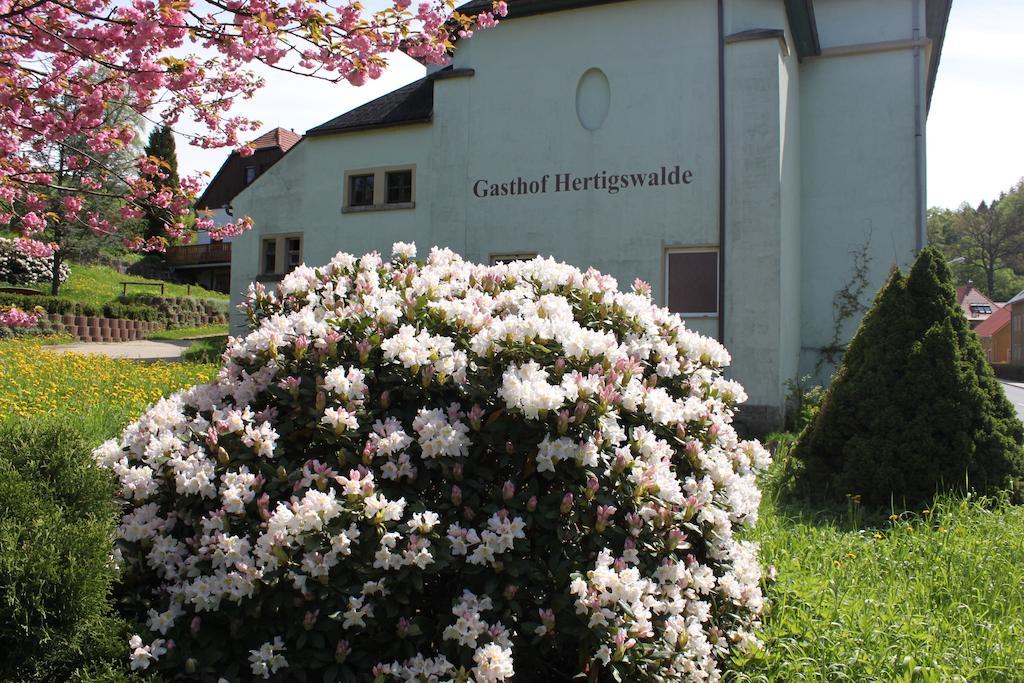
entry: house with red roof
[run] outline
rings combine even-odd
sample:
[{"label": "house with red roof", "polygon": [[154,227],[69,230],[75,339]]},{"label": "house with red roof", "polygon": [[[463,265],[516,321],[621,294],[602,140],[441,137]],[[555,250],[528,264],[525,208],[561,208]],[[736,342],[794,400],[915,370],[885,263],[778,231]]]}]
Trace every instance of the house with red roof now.
[{"label": "house with red roof", "polygon": [[979,323],[974,329],[980,339],[988,361],[994,364],[1002,364],[1009,363],[1011,358],[1011,329],[1012,307],[1008,304],[997,309],[984,320]]},{"label": "house with red roof", "polygon": [[976,328],[984,321],[994,314],[1000,307],[982,292],[975,287],[972,281],[968,281],[965,285],[958,286],[956,292],[957,302],[962,308],[972,328]]},{"label": "house with red roof", "polygon": [[[279,160],[302,139],[301,135],[285,128],[277,127],[263,134],[247,145],[254,151],[250,156],[243,156],[237,151],[233,151],[219,169],[196,203],[197,214],[211,216],[218,226],[234,220],[230,207],[231,200]],[[213,242],[205,231],[201,231],[193,244],[170,247],[165,255],[165,260],[177,278],[216,291],[228,292],[230,285],[231,239]]]}]

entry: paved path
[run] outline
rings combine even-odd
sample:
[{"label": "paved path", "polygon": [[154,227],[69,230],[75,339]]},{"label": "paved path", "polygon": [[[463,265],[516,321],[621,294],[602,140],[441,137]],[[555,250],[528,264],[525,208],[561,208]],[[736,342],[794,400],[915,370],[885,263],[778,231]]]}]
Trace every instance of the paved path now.
[{"label": "paved path", "polygon": [[46,349],[57,352],[69,352],[89,354],[100,354],[115,358],[122,358],[148,360],[166,360],[173,361],[180,360],[182,352],[192,344],[191,340],[140,340],[128,342],[100,343],[78,343],[47,346]]},{"label": "paved path", "polygon": [[1009,382],[1000,380],[1007,397],[1014,406],[1020,419],[1024,422],[1024,383]]}]

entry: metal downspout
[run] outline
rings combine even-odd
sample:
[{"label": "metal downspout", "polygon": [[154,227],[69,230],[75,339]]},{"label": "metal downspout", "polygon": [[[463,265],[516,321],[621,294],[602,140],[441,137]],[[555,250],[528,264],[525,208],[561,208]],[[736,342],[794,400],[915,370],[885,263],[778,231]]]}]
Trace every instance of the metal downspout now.
[{"label": "metal downspout", "polygon": [[717,5],[718,39],[718,83],[719,95],[718,99],[719,147],[719,236],[718,301],[718,340],[725,344],[725,280],[726,258],[726,143],[725,120],[725,82],[724,65],[725,43],[723,0],[718,0]]},{"label": "metal downspout", "polygon": [[916,174],[915,185],[915,216],[916,220],[915,253],[920,252],[924,246],[927,223],[925,201],[925,148],[923,114],[923,96],[921,31],[920,18],[921,0],[913,0],[913,38],[915,45],[913,49],[914,105],[914,134]]}]

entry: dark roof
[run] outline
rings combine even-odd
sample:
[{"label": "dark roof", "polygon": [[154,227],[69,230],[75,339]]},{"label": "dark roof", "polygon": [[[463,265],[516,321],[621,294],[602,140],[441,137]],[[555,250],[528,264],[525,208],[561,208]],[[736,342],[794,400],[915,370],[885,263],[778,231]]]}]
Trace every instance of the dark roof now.
[{"label": "dark roof", "polygon": [[[617,2],[621,2],[626,0],[507,0],[508,14],[506,19],[533,15]],[[471,0],[457,8],[458,12],[469,15],[474,15],[492,8],[493,0]]]},{"label": "dark roof", "polygon": [[425,122],[431,121],[433,105],[433,79],[427,76],[334,118],[307,131],[306,135],[311,136]]}]

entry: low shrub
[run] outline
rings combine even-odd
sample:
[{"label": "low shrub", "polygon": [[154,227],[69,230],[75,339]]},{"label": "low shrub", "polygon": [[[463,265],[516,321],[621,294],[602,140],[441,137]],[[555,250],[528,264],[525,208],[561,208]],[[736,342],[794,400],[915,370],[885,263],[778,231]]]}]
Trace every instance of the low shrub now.
[{"label": "low shrub", "polygon": [[[5,238],[0,238],[0,281],[14,285],[27,285],[52,282],[53,273],[53,257],[41,257],[24,254],[18,247],[18,240]],[[65,282],[70,275],[70,267],[65,263],[61,263],[59,270],[60,283]]]},{"label": "low shrub", "polygon": [[996,377],[1007,381],[1016,382],[1024,381],[1024,365],[1002,364],[993,364],[993,370]]},{"label": "low shrub", "polygon": [[123,645],[127,627],[110,610],[109,593],[116,574],[111,555],[115,522],[114,487],[107,473],[97,468],[88,457],[88,443],[67,425],[46,421],[0,422],[0,614],[0,681],[53,681],[85,676],[102,669],[119,670],[117,645]]},{"label": "low shrub", "polygon": [[60,297],[25,295],[6,293],[0,293],[0,306],[11,305],[26,310],[40,308],[49,313],[64,315],[87,316],[96,316],[162,322],[164,318],[159,308],[136,303],[131,304],[113,303],[99,305],[74,301]]},{"label": "low shrub", "polygon": [[974,490],[993,497],[1005,489],[1018,501],[1024,492],[1024,429],[986,360],[980,342],[957,303],[951,275],[940,252],[930,248],[921,252],[907,278],[895,270],[851,341],[839,371],[827,391],[815,420],[801,435],[793,455],[803,463],[802,488],[808,493],[840,500],[847,495],[859,496],[865,505],[925,505],[937,492]]},{"label": "low shrub", "polygon": [[392,261],[340,254],[321,269],[301,267],[283,279],[277,296],[255,286],[247,304],[253,332],[232,342],[217,381],[160,401],[120,437],[96,449],[97,460],[117,473],[126,510],[118,531],[129,614],[148,624],[128,653],[136,666],[182,680],[502,681],[628,680],[633,682],[718,679],[731,657],[756,651],[762,599],[756,544],[738,538],[756,519],[760,497],[754,476],[770,459],[758,442],[741,441],[730,423],[743,389],[720,374],[730,357],[720,344],[686,329],[679,317],[653,305],[645,284],[620,294],[613,279],[544,259],[491,266],[470,265],[448,250],[434,249],[425,263],[412,261],[412,247],[398,244]]}]

